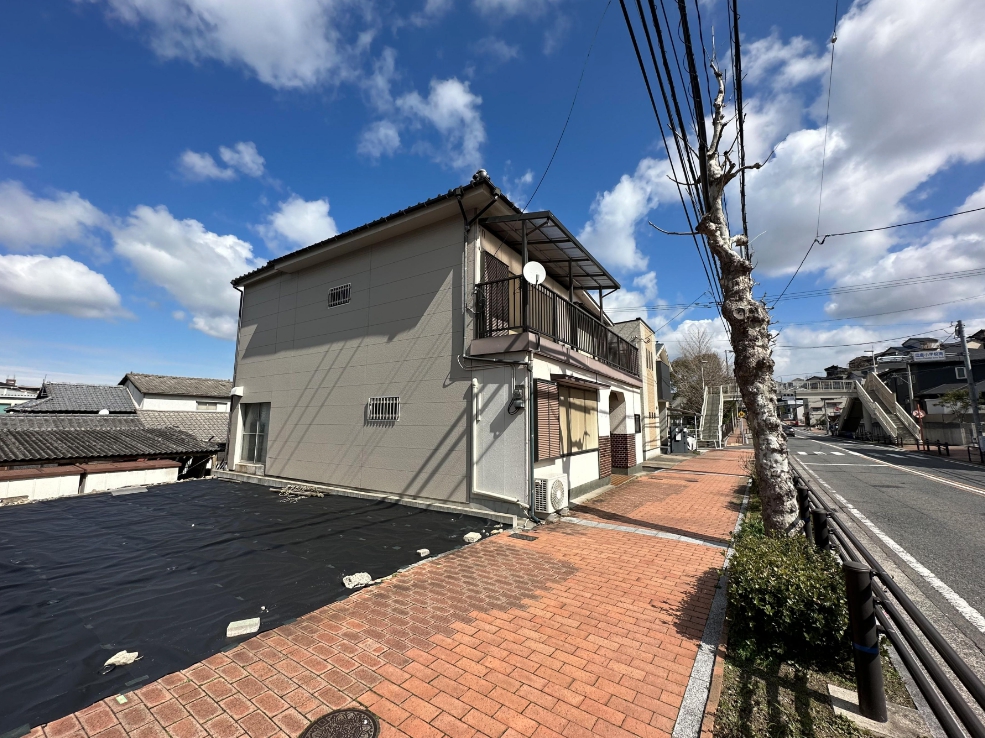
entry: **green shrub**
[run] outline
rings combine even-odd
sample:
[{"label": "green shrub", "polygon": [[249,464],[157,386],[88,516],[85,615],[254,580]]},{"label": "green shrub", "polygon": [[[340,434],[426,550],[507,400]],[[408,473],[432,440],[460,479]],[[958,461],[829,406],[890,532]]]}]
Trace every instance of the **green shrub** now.
[{"label": "green shrub", "polygon": [[846,657],[848,619],[841,565],[833,553],[820,551],[803,536],[785,537],[768,535],[763,532],[761,519],[753,515],[743,530],[734,540],[734,553],[729,566],[728,592],[730,626],[729,649],[739,658],[774,659],[808,665],[833,664]]}]

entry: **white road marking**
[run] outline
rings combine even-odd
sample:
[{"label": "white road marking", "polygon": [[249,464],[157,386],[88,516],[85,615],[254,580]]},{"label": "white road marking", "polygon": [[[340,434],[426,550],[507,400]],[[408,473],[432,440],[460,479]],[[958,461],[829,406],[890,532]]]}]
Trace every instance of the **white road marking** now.
[{"label": "white road marking", "polygon": [[889,453],[888,456],[890,456],[896,458],[906,458],[906,457],[900,454]]},{"label": "white road marking", "polygon": [[853,506],[841,495],[834,493],[834,495],[844,507],[915,571],[919,574],[953,606],[964,617],[981,632],[985,634],[985,618],[965,600],[955,592],[891,538],[874,525],[868,518]]},{"label": "white road marking", "polygon": [[805,466],[855,466],[859,467],[866,466],[872,467],[879,466],[878,464],[865,464],[850,462],[827,462],[825,463],[804,463]]},{"label": "white road marking", "polygon": [[985,489],[980,488],[960,483],[944,478],[922,472],[911,468],[905,467],[885,461],[853,451],[847,453],[874,461],[879,465],[889,466],[895,469],[920,476],[950,486],[980,495],[985,496]]},{"label": "white road marking", "polygon": [[821,451],[817,451],[816,450],[815,455],[826,455],[826,452]]},{"label": "white road marking", "polygon": [[830,452],[834,455],[841,456],[845,455],[841,452],[833,451],[835,452]]},{"label": "white road marking", "polygon": [[800,455],[807,455],[807,452],[803,451],[798,451],[797,453]]}]

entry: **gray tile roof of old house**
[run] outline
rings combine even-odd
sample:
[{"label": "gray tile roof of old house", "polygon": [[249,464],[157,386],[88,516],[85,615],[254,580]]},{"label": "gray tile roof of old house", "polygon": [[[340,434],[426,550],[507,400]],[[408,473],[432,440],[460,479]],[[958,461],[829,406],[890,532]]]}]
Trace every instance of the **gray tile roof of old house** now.
[{"label": "gray tile roof of old house", "polygon": [[14,430],[64,431],[143,429],[147,427],[141,420],[138,414],[118,414],[114,415],[80,414],[12,413],[14,412],[0,413],[0,432]]},{"label": "gray tile roof of old house", "polygon": [[188,433],[203,441],[225,442],[228,430],[229,414],[224,412],[168,411],[138,410],[138,417],[144,426],[150,428],[174,428]]},{"label": "gray tile roof of old house", "polygon": [[202,441],[187,433],[171,428],[156,428],[47,430],[3,428],[0,432],[0,463],[75,462],[97,459],[149,458],[171,456],[185,456],[214,453],[219,450],[219,444]]},{"label": "gray tile roof of old house", "polygon": [[130,372],[119,382],[121,386],[129,379],[142,394],[205,397],[221,399],[229,399],[232,388],[232,381],[219,379],[183,377],[164,375],[145,374]]},{"label": "gray tile roof of old house", "polygon": [[7,410],[11,413],[73,413],[96,414],[105,409],[112,414],[136,414],[136,408],[128,391],[122,386],[60,383],[44,383],[37,398],[14,406]]}]

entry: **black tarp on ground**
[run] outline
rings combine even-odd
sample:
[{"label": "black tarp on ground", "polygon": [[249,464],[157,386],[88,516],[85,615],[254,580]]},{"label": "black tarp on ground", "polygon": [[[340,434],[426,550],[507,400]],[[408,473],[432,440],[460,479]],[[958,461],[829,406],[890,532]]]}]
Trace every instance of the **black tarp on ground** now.
[{"label": "black tarp on ground", "polygon": [[[229,622],[259,616],[262,632],[348,595],[341,577],[363,571],[378,579],[421,559],[415,550],[427,547],[433,556],[463,545],[463,534],[490,528],[483,519],[347,497],[304,498],[289,503],[266,487],[215,480],[196,480],[125,495],[104,494],[0,508],[0,733],[57,719],[113,694],[129,691],[213,655],[232,643],[224,637]],[[123,649],[140,652],[142,660],[101,676],[101,667],[110,656]]]}]

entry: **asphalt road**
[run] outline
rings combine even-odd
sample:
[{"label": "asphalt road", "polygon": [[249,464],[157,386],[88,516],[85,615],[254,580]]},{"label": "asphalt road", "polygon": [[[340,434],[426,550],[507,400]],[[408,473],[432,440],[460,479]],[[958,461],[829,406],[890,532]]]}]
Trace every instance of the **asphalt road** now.
[{"label": "asphalt road", "polygon": [[[985,466],[958,464],[930,455],[800,432],[789,440],[790,455],[828,485],[827,492],[840,495],[934,575],[966,601],[980,615],[985,615]],[[913,573],[911,577],[921,590],[931,591],[927,576]]]}]

